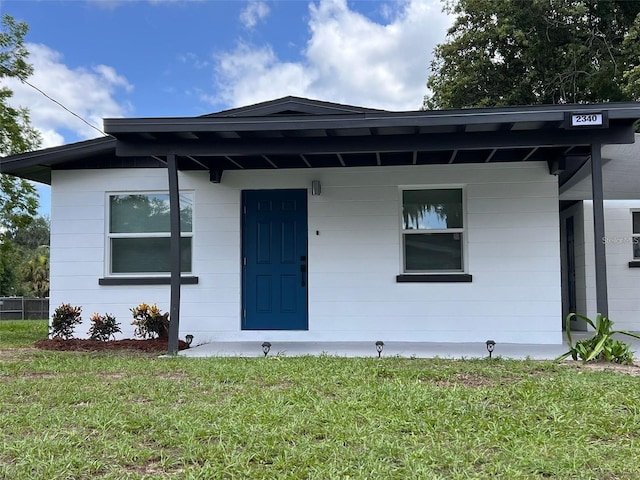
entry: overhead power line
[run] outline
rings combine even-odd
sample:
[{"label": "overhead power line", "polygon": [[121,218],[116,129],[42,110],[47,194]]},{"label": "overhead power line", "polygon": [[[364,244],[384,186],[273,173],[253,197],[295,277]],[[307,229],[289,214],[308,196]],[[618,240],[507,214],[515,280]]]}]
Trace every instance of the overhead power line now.
[{"label": "overhead power line", "polygon": [[10,70],[5,67],[0,65],[0,68],[9,75],[17,78],[24,84],[32,88],[41,94],[49,100],[56,104],[69,113],[77,118],[90,127],[97,131],[104,136],[109,136],[106,133],[88,121],[80,115],[76,113],[67,107],[59,101],[49,95],[38,87],[32,84],[23,78],[19,75],[15,74]]}]

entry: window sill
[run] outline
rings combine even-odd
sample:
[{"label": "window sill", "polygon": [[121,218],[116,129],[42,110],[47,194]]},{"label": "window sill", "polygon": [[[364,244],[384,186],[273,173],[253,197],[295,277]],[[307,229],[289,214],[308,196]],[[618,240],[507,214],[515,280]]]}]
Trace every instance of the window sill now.
[{"label": "window sill", "polygon": [[[110,277],[106,278],[98,278],[98,284],[103,286],[126,285],[170,285],[171,281],[171,277]],[[181,276],[181,284],[198,284],[199,280],[198,276]]]},{"label": "window sill", "polygon": [[467,283],[472,282],[472,274],[453,273],[451,274],[401,274],[396,277],[396,282],[399,283]]},{"label": "window sill", "polygon": [[630,269],[631,268],[640,268],[640,260],[633,260],[635,261],[630,261],[628,265]]}]

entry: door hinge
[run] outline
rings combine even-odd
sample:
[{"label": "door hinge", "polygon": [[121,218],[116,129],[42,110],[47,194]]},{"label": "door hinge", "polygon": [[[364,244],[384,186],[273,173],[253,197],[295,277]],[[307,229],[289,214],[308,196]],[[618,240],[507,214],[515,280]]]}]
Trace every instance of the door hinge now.
[{"label": "door hinge", "polygon": [[244,309],[243,308],[242,313],[243,318],[246,318],[246,309]]},{"label": "door hinge", "polygon": [[243,206],[243,213],[245,214],[247,213],[247,209],[246,206],[247,205]]},{"label": "door hinge", "polygon": [[247,258],[245,257],[243,257],[243,265],[246,266],[247,264]]}]

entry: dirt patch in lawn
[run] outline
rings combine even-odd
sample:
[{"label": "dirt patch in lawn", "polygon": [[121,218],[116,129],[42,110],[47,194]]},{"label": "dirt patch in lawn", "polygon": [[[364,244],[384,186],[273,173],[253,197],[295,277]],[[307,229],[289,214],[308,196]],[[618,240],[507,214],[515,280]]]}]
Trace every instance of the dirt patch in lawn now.
[{"label": "dirt patch in lawn", "polygon": [[[34,344],[35,348],[46,350],[65,351],[96,351],[119,350],[133,350],[151,353],[165,353],[168,349],[168,339],[143,339],[145,340],[133,339],[114,340],[104,342],[95,340],[83,339],[69,339],[53,338],[40,340]],[[183,350],[189,348],[185,341],[179,341],[178,346],[179,350]]]},{"label": "dirt patch in lawn", "polygon": [[640,365],[636,363],[628,365],[624,365],[606,362],[591,362],[587,363],[575,362],[578,368],[591,371],[600,371],[616,373],[622,373],[634,376],[640,376]]}]

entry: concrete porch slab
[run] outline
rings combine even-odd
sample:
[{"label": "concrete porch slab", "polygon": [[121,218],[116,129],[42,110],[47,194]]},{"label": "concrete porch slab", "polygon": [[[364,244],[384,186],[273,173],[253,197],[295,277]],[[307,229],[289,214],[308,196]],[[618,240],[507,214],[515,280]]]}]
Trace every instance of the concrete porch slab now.
[{"label": "concrete porch slab", "polygon": [[[487,357],[488,353],[484,342],[472,343],[390,342],[385,342],[381,357],[430,358],[443,358],[454,359]],[[325,355],[345,357],[377,357],[375,342],[271,342],[272,345],[268,355],[292,357],[310,355]],[[244,341],[242,342],[215,342],[199,345],[180,352],[178,356],[189,357],[263,357],[262,342]],[[494,357],[513,359],[553,360],[568,350],[566,342],[561,344],[527,344],[497,343],[493,353]],[[624,341],[631,344],[636,356],[640,355],[640,340],[632,339],[628,337],[619,337]],[[588,333],[579,332],[573,335],[574,340],[591,337]]]},{"label": "concrete porch slab", "polygon": [[[385,342],[381,357],[392,357],[397,356],[409,358],[477,358],[486,357],[488,354],[485,343],[429,343],[407,342]],[[271,342],[272,345],[268,355],[291,357],[309,355],[325,355],[345,357],[378,357],[374,342]],[[190,357],[263,357],[263,351],[261,346],[262,342],[216,342],[196,346],[180,352],[179,356]],[[566,345],[536,345],[514,344],[496,344],[493,355],[506,358],[523,359],[527,358],[536,359],[553,359],[560,355],[567,350]]]}]

